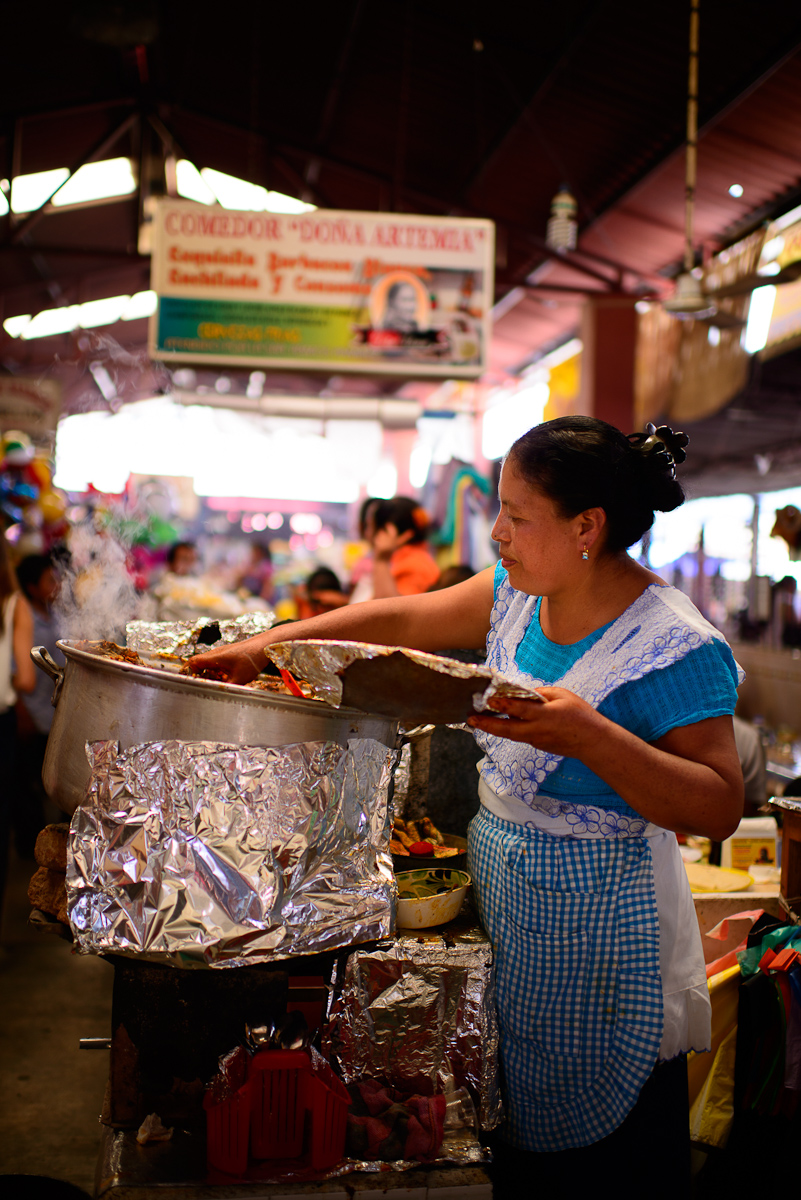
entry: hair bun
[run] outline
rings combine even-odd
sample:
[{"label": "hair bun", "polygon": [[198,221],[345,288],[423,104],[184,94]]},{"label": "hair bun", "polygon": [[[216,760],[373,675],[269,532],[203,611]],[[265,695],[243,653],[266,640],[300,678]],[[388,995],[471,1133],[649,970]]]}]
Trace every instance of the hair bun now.
[{"label": "hair bun", "polygon": [[686,460],[685,448],[689,443],[689,437],[685,433],[673,430],[667,425],[656,427],[650,422],[646,427],[645,433],[630,434],[628,440],[632,446],[652,469],[669,472],[675,479],[675,467]]}]

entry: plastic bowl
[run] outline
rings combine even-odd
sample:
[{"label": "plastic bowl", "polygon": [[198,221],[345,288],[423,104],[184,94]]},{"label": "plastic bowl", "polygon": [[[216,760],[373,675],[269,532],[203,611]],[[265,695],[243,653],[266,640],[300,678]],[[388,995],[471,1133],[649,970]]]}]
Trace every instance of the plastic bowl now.
[{"label": "plastic bowl", "polygon": [[468,889],[472,881],[468,872],[439,867],[401,872],[396,875],[398,888],[397,921],[399,927],[409,929],[429,928],[449,922],[458,915]]}]

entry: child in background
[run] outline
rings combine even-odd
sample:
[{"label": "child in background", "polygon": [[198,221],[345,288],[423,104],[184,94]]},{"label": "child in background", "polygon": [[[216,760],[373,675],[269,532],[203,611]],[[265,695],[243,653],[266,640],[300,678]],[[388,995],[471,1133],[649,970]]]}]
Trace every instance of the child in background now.
[{"label": "child in background", "polygon": [[373,552],[373,595],[375,599],[426,592],[439,580],[440,571],[425,542],[431,525],[428,514],[416,501],[407,497],[399,496],[392,499],[378,501],[373,512],[374,531],[371,544]]}]

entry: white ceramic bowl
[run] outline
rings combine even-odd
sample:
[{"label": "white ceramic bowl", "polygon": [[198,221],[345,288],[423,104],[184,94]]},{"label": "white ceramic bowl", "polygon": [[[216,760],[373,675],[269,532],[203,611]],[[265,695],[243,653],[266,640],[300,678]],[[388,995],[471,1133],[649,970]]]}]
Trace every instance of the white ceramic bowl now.
[{"label": "white ceramic bowl", "polygon": [[468,872],[438,867],[401,872],[396,875],[398,888],[397,921],[399,927],[409,929],[429,928],[449,922],[457,916],[471,882]]}]

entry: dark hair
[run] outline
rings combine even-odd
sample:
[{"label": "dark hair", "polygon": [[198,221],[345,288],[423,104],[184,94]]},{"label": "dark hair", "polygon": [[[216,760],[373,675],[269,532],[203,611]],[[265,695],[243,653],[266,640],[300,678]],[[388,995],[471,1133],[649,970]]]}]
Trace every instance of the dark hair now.
[{"label": "dark hair", "polygon": [[329,568],[323,567],[319,567],[309,575],[306,581],[306,590],[309,597],[314,593],[322,591],[342,591],[341,583],[334,571]]},{"label": "dark hair", "polygon": [[438,581],[428,589],[430,592],[453,586],[459,583],[464,582],[473,577],[475,573],[472,567],[468,564],[457,564],[445,568],[441,573]]},{"label": "dark hair", "polygon": [[413,536],[409,540],[409,544],[421,543],[425,540],[429,530],[430,523],[428,515],[416,500],[402,496],[397,496],[391,499],[378,500],[373,516],[375,531],[383,529],[389,524],[393,524],[400,535],[411,530]]},{"label": "dark hair", "polygon": [[366,534],[366,529],[368,517],[374,509],[380,502],[379,498],[371,497],[366,497],[363,501],[360,507],[358,519],[358,529],[360,538],[364,539]]},{"label": "dark hair", "polygon": [[178,541],[171,546],[167,554],[167,560],[168,565],[172,566],[179,550],[184,549],[196,550],[196,543],[189,541]]},{"label": "dark hair", "polygon": [[657,431],[650,425],[647,433],[627,435],[606,422],[588,416],[570,416],[558,418],[535,427],[514,443],[507,456],[514,468],[528,484],[550,498],[565,518],[571,518],[590,508],[601,507],[607,516],[607,548],[614,553],[637,542],[653,524],[655,510],[668,512],[683,504],[684,492],[675,475],[675,463],[683,461],[687,437],[661,426]]},{"label": "dark hair", "polygon": [[21,560],[17,566],[16,572],[19,585],[25,594],[30,597],[30,588],[38,585],[44,572],[53,566],[52,559],[47,555],[29,555]]}]

